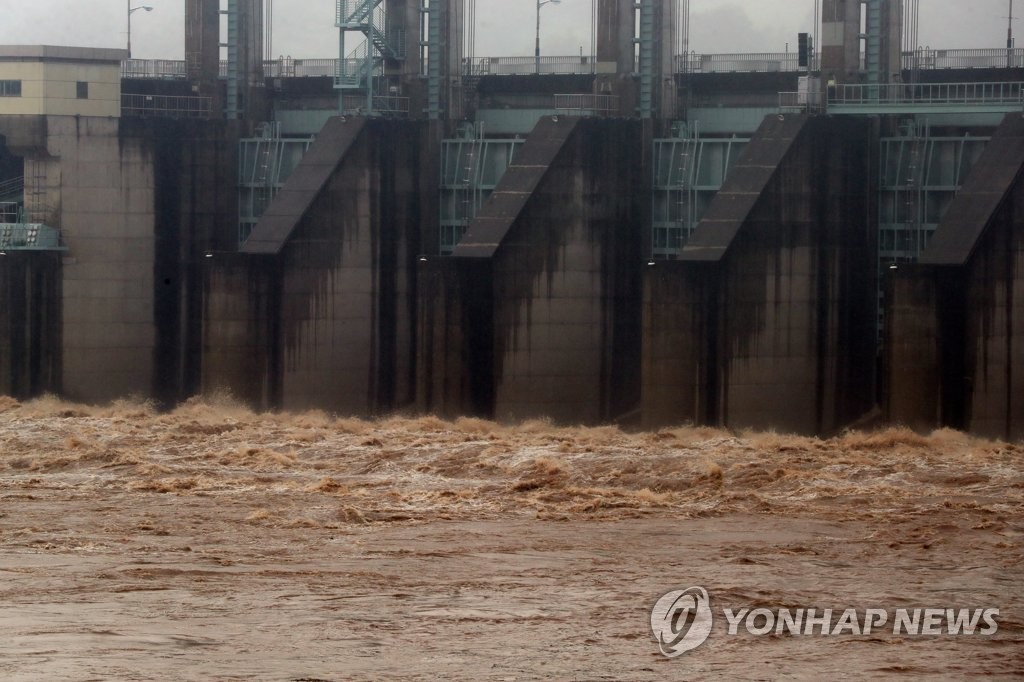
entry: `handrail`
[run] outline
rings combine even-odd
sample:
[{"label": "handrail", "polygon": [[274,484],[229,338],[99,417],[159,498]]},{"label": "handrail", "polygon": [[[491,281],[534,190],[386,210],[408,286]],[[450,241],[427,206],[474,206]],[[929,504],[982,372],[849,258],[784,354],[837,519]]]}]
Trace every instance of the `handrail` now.
[{"label": "handrail", "polygon": [[606,117],[618,113],[619,100],[618,96],[598,94],[554,94],[555,111],[569,115]]},{"label": "handrail", "polygon": [[22,194],[24,190],[24,177],[17,177],[1,182],[0,183],[0,197]]},{"label": "handrail", "polygon": [[[390,116],[401,117],[407,116],[410,110],[409,97],[385,95],[373,95],[373,112]],[[362,113],[367,103],[366,95],[342,95],[342,106],[344,111]]]},{"label": "handrail", "polygon": [[938,49],[924,48],[909,52],[904,52],[902,56],[902,67],[907,70],[924,69],[928,70],[947,69],[996,68],[1024,68],[1024,48],[958,49]]},{"label": "handrail", "polygon": [[964,83],[840,84],[828,93],[828,105],[846,105],[867,106],[911,103],[915,104],[946,105],[1024,104],[1024,82],[973,82]]},{"label": "handrail", "polygon": [[694,53],[677,55],[675,59],[675,72],[686,73],[766,72],[791,72],[800,70],[798,54],[794,52],[784,52],[782,53],[750,53],[700,54]]},{"label": "handrail", "polygon": [[[907,70],[939,70],[985,68],[1024,68],[1024,48],[934,49],[928,47],[902,53],[902,67]],[[766,52],[762,53],[689,53],[675,56],[675,70],[681,73],[767,72],[793,72],[801,70],[796,52]],[[294,59],[289,57],[263,61],[264,74],[271,77],[311,77],[334,76],[337,72],[337,58]],[[532,56],[500,56],[463,60],[463,74],[472,76],[493,75],[523,75],[537,72],[537,58]],[[185,60],[156,60],[130,59],[122,62],[121,78],[186,78]],[[589,55],[570,55],[566,56],[542,56],[539,61],[541,74],[589,74],[595,72],[596,59]],[[228,63],[221,61],[219,71],[221,77],[226,77]]]},{"label": "handrail", "polygon": [[136,117],[149,118],[154,117],[183,119],[181,118],[200,119],[209,118],[212,113],[212,98],[207,96],[179,96],[132,94],[122,94],[121,114],[125,117]]},{"label": "handrail", "polygon": [[508,57],[485,57],[472,61],[468,59],[463,59],[463,74],[471,76],[500,75],[521,75],[538,74],[549,75],[553,74],[572,75],[590,74],[595,72],[596,62],[592,57],[585,55],[576,56]]},{"label": "handrail", "polygon": [[822,93],[815,91],[786,91],[778,93],[779,99],[778,109],[780,113],[798,111],[818,112],[821,110],[823,100]]}]

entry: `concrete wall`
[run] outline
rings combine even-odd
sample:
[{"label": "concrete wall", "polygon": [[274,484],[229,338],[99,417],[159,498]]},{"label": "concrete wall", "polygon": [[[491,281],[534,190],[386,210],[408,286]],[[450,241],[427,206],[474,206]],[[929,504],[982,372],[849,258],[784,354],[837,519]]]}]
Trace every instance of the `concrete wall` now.
[{"label": "concrete wall", "polygon": [[775,182],[747,222],[726,262],[718,304],[722,320],[720,409],[724,425],[824,433],[833,432],[868,411],[873,403],[874,356],[875,222],[871,220],[873,155],[864,151],[878,146],[867,121],[817,119],[778,169]]},{"label": "concrete wall", "polygon": [[886,292],[886,355],[884,373],[886,379],[885,408],[891,420],[919,430],[933,429],[941,422],[941,402],[938,397],[942,388],[938,370],[940,365],[939,332],[937,309],[937,287],[925,268],[904,264],[897,270],[889,271]]},{"label": "concrete wall", "polygon": [[644,275],[642,373],[642,422],[650,427],[687,422],[716,424],[718,416],[715,410],[715,391],[718,320],[716,305],[718,280],[715,265],[700,266],[678,261],[661,261],[646,267]]},{"label": "concrete wall", "polygon": [[256,406],[298,410],[316,408],[344,414],[369,415],[411,405],[415,399],[415,346],[416,288],[415,265],[421,250],[421,232],[437,231],[436,165],[428,152],[428,125],[375,119],[331,119],[237,254],[209,258],[204,278],[203,387],[227,387]]},{"label": "concrete wall", "polygon": [[226,390],[253,407],[266,408],[280,404],[278,323],[280,307],[280,271],[276,258],[215,254],[214,258],[204,258],[202,304],[202,364],[201,389],[204,394]]},{"label": "concrete wall", "polygon": [[60,390],[61,288],[60,280],[61,272],[60,255],[55,253],[28,252],[9,250],[0,259],[0,394],[23,398]]},{"label": "concrete wall", "polygon": [[855,82],[859,71],[859,62],[861,23],[861,9],[862,5],[860,0],[822,0],[822,24],[819,38],[820,66],[824,78],[834,77],[841,82]]},{"label": "concrete wall", "polygon": [[900,267],[892,280],[892,296],[887,313],[889,325],[887,374],[888,418],[927,429],[942,425],[966,429],[985,436],[1018,439],[1024,436],[1024,251],[1024,119],[1013,113],[1005,117],[940,223],[917,267]]},{"label": "concrete wall", "polygon": [[155,176],[152,161],[141,139],[121,141],[118,120],[109,118],[48,117],[47,155],[26,160],[26,178],[38,175],[46,177],[45,201],[54,209],[67,246],[63,272],[63,392],[74,400],[101,401],[132,394],[149,395],[156,333],[153,315],[154,267]]},{"label": "concrete wall", "polygon": [[872,179],[875,159],[863,151],[878,146],[868,121],[819,117],[804,121],[768,117],[743,154],[682,255],[691,262],[648,267],[645,312],[644,422],[650,426],[671,422],[706,421],[736,428],[767,428],[808,433],[832,433],[867,411],[873,405],[875,236]]},{"label": "concrete wall", "polygon": [[564,422],[592,423],[614,419],[636,408],[638,399],[640,266],[642,261],[647,179],[641,166],[640,127],[637,123],[584,121],[552,164],[494,259],[495,373],[495,415],[503,420],[545,416]]},{"label": "concrete wall", "polygon": [[163,404],[172,404],[198,392],[201,384],[202,335],[207,319],[203,314],[203,270],[210,264],[209,253],[219,260],[237,249],[237,144],[240,128],[226,121],[187,121],[124,119],[121,126],[122,140],[143,141],[154,170],[154,220],[151,232],[154,245],[152,307],[151,313],[156,332],[152,358],[151,394]]},{"label": "concrete wall", "polygon": [[944,426],[969,430],[983,436],[1016,440],[1024,437],[1024,243],[1024,182],[1018,180],[1014,189],[994,215],[965,266],[901,266],[892,281],[892,300],[887,310],[887,414],[890,420],[924,430]]},{"label": "concrete wall", "polygon": [[417,329],[417,409],[422,412],[452,418],[463,415],[492,416],[494,412],[493,361],[493,299],[491,262],[485,260],[432,257],[419,263]]},{"label": "concrete wall", "polygon": [[[545,118],[535,128],[453,254],[457,258],[486,260],[492,269],[492,281],[475,283],[478,288],[489,287],[493,308],[493,413],[496,418],[512,420],[543,416],[568,423],[591,423],[614,420],[637,408],[639,396],[639,313],[640,279],[646,219],[649,209],[649,175],[643,169],[644,129],[638,121]],[[479,305],[463,298],[462,305]],[[469,291],[466,298],[480,295]]]},{"label": "concrete wall", "polygon": [[[819,43],[821,58],[820,70],[824,81],[833,76],[839,82],[857,82],[860,77],[861,38],[862,30],[861,14],[863,0],[822,0],[822,22]],[[902,33],[901,10],[902,0],[879,0],[880,26],[881,32],[879,48],[881,80],[887,83],[900,73],[901,67],[900,57]]]},{"label": "concrete wall", "polygon": [[281,254],[281,406],[287,409],[315,407],[353,414],[369,414],[414,401],[412,325],[415,306],[414,262],[419,250],[421,214],[419,174],[421,135],[425,126],[371,120],[292,235]]},{"label": "concrete wall", "polygon": [[[1019,176],[1011,194],[996,214],[966,268],[966,338],[964,343],[967,384],[964,388],[969,401],[967,409],[967,427],[974,433],[1017,440],[1024,437],[1024,177]],[[947,338],[947,343],[956,342]]]},{"label": "concrete wall", "polygon": [[[63,254],[59,280],[60,322],[51,332],[59,348],[59,380],[52,381],[68,398],[98,403],[136,393],[170,404],[198,390],[202,316],[201,311],[199,267],[203,253],[229,245],[234,248],[236,212],[234,135],[224,123],[53,116],[40,118],[31,145],[15,149],[25,155],[26,208],[49,225],[61,228],[67,251]],[[4,119],[20,131],[31,117]]]}]

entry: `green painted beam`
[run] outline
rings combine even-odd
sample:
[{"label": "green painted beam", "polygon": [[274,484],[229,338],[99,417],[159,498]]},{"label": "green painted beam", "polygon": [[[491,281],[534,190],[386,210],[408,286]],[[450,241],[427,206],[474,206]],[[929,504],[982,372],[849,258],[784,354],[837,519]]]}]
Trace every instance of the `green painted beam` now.
[{"label": "green painted beam", "polygon": [[834,115],[862,115],[919,114],[923,115],[934,114],[1002,114],[1018,112],[1024,113],[1024,106],[1020,103],[961,104],[950,104],[930,103],[924,104],[902,103],[894,103],[888,104],[880,102],[868,104],[829,104],[826,113]]}]

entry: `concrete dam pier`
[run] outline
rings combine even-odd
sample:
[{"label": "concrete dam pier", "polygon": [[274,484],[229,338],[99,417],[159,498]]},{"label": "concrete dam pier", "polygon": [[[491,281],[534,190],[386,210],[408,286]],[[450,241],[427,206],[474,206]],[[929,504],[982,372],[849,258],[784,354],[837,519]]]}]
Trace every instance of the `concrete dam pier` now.
[{"label": "concrete dam pier", "polygon": [[875,374],[875,247],[871,219],[876,209],[872,182],[874,159],[863,151],[878,141],[870,120],[798,116],[768,116],[750,142],[678,259],[646,268],[643,332],[643,418],[649,427],[692,419],[729,426],[817,433],[834,432],[866,413],[873,406]]},{"label": "concrete dam pier", "polygon": [[[456,0],[423,4],[371,1],[393,27],[423,20],[424,49],[404,50],[357,8],[339,1],[338,30],[363,34],[376,52],[357,66],[343,53],[328,66],[254,59],[259,33],[234,35],[225,75],[220,75],[214,11],[189,12],[190,60],[172,75],[116,50],[0,45],[0,87],[18,95],[0,97],[0,391],[21,398],[52,392],[89,403],[141,395],[168,406],[201,392],[227,389],[253,407],[370,416],[397,411],[656,428],[681,422],[831,435],[867,417],[928,429],[946,425],[1004,439],[1024,438],[1024,54],[971,52],[980,65],[929,63],[899,51],[900,23],[889,2],[866,2],[878,60],[854,61],[845,41],[861,40],[854,30],[825,29],[827,44],[801,64],[782,55],[677,55],[678,3],[597,3],[594,52],[566,62],[466,57]],[[860,23],[860,2],[830,1],[844,10],[824,14]]]}]

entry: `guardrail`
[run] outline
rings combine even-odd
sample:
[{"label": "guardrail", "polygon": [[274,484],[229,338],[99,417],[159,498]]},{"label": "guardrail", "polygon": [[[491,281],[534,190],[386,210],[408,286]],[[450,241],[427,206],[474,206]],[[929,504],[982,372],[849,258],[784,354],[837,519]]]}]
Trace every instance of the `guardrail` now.
[{"label": "guardrail", "polygon": [[9,223],[18,223],[21,216],[21,204],[17,202],[4,202],[0,201],[0,224]]},{"label": "guardrail", "polygon": [[862,105],[867,106],[900,104],[943,105],[1024,104],[1024,82],[976,82],[974,83],[900,84],[845,84],[837,86],[828,95],[828,105]]},{"label": "guardrail", "polygon": [[823,103],[822,93],[814,91],[805,91],[801,92],[779,92],[779,103],[778,107],[780,112],[793,112],[808,111],[812,112],[821,111]]},{"label": "guardrail", "polygon": [[[332,77],[336,75],[339,60],[335,58],[316,59],[294,59],[268,60],[263,63],[265,77]],[[185,60],[154,60],[130,59],[121,63],[121,78],[176,79],[183,79],[187,77],[187,65]],[[223,60],[219,62],[218,74],[219,78],[227,78],[228,63]]]},{"label": "guardrail", "polygon": [[[378,113],[401,117],[407,116],[409,112],[409,98],[398,96],[373,96],[373,111]],[[346,95],[341,98],[343,111],[360,113],[364,110],[368,101],[364,95]]]},{"label": "guardrail", "polygon": [[264,76],[275,78],[288,77],[335,77],[338,72],[339,59],[319,58],[317,59],[288,59],[268,61],[264,61]]},{"label": "guardrail", "polygon": [[[930,70],[984,68],[1024,68],[1024,48],[946,49],[923,48],[902,54],[902,68]],[[588,55],[541,56],[538,63],[536,56],[488,57],[463,60],[463,74],[468,76],[548,74],[591,74],[595,72],[596,59]],[[772,72],[795,72],[800,70],[797,52],[767,53],[724,53],[704,54],[692,53],[677,55],[674,60],[676,72],[683,73]],[[338,58],[297,59],[283,58],[263,61],[264,74],[268,77],[331,77],[338,73]],[[186,60],[154,60],[130,59],[122,62],[122,78],[186,78],[187,71]],[[227,77],[227,61],[221,60],[219,64],[219,77]]]},{"label": "guardrail", "polygon": [[956,49],[950,50],[925,48],[916,51],[903,53],[902,60],[903,68],[908,70],[923,69],[929,70],[942,69],[1003,68],[1024,68],[1024,48],[1004,49]]},{"label": "guardrail", "polygon": [[13,197],[21,195],[24,193],[24,178],[19,176],[2,182],[0,182],[0,198]]},{"label": "guardrail", "polygon": [[617,96],[596,94],[554,94],[555,111],[568,115],[577,116],[592,116],[605,117],[614,115],[618,113],[618,103],[619,99]]},{"label": "guardrail", "polygon": [[717,73],[740,72],[794,72],[807,67],[800,67],[798,63],[798,54],[794,52],[782,53],[746,53],[724,54],[700,54],[694,53],[677,55],[675,59],[675,70],[681,73]]},{"label": "guardrail", "polygon": [[129,59],[122,62],[121,67],[121,78],[186,78],[186,62],[182,60],[157,60]]},{"label": "guardrail", "polygon": [[178,96],[131,94],[122,94],[121,113],[123,117],[133,117],[148,118],[153,117],[183,119],[201,119],[210,118],[212,111],[212,98],[204,96]]},{"label": "guardrail", "polygon": [[553,74],[572,75],[591,74],[595,72],[596,62],[591,56],[571,56],[513,57],[486,57],[473,60],[463,59],[463,74],[471,76],[502,75],[525,75],[536,74],[549,75]]}]

